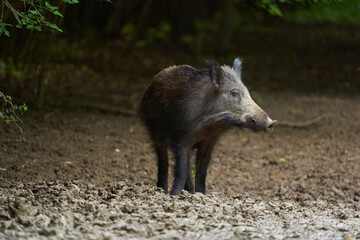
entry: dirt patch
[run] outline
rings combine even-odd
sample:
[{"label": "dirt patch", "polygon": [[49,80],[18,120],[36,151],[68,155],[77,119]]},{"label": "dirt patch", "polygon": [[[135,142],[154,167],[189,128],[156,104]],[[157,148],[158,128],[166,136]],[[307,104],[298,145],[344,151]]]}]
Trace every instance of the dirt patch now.
[{"label": "dirt patch", "polygon": [[20,183],[11,189],[1,189],[7,193],[0,198],[1,210],[0,216],[2,220],[0,237],[29,238],[108,239],[126,238],[131,239],[252,239],[259,238],[282,239],[287,238],[316,239],[336,239],[349,237],[358,231],[360,217],[359,213],[346,204],[332,204],[324,200],[308,201],[306,208],[292,201],[265,200],[260,197],[255,198],[247,196],[242,198],[233,198],[220,194],[213,193],[208,195],[198,194],[190,194],[184,191],[178,196],[171,196],[163,194],[161,190],[147,185],[139,184],[134,185],[126,182],[115,182],[98,186],[77,181],[71,181],[66,183],[54,182]]},{"label": "dirt patch", "polygon": [[232,131],[225,135],[216,146],[207,181],[208,195],[183,193],[175,197],[164,194],[154,187],[156,182],[156,166],[155,157],[144,128],[137,119],[96,112],[55,111],[44,115],[24,117],[26,137],[25,143],[15,137],[16,129],[8,126],[1,129],[0,166],[0,238],[83,238],[92,239],[121,237],[126,238],[235,239],[264,238],[335,239],[346,239],[352,235],[359,237],[360,221],[359,215],[360,207],[360,98],[333,98],[287,94],[252,93],[253,97],[275,120],[300,121],[325,114],[325,118],[316,125],[304,129],[276,128],[272,134],[255,133],[248,131]]}]

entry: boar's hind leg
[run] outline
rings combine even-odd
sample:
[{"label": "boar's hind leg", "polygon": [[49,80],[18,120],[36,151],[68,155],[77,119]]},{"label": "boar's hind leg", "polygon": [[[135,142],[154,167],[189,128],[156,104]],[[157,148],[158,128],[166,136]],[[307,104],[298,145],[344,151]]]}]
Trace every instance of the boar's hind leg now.
[{"label": "boar's hind leg", "polygon": [[191,165],[190,167],[191,160],[190,158],[191,154],[189,154],[189,166],[187,178],[186,180],[184,189],[190,193],[194,193],[194,187],[192,179]]},{"label": "boar's hind leg", "polygon": [[175,147],[174,145],[174,153],[176,161],[175,167],[173,188],[171,194],[173,195],[177,195],[180,191],[184,189],[185,184],[188,177],[190,166],[190,155],[191,155],[187,147],[180,146],[176,145]]},{"label": "boar's hind leg", "polygon": [[195,192],[200,192],[204,194],[205,194],[206,186],[206,178],[207,170],[209,163],[211,159],[211,155],[213,147],[216,141],[216,139],[206,139],[208,140],[204,140],[199,143],[197,152],[196,157],[196,165],[195,186]]},{"label": "boar's hind leg", "polygon": [[155,147],[156,153],[158,157],[158,179],[157,186],[165,190],[164,191],[166,194],[168,191],[168,169],[169,165],[168,160],[168,154],[167,145],[164,143],[155,142]]}]

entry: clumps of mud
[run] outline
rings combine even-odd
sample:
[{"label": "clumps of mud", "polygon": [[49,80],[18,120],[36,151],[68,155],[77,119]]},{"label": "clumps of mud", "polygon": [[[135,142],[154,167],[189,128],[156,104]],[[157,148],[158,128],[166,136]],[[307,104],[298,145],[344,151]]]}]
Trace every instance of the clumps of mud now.
[{"label": "clumps of mud", "polygon": [[0,188],[0,239],[24,238],[43,239],[190,239],[316,239],[353,239],[360,237],[360,212],[349,205],[326,202],[322,200],[308,202],[303,206],[296,202],[247,196],[235,197],[230,197],[215,193],[207,195],[199,194],[190,194],[184,191],[178,196],[165,195],[159,188],[142,184],[131,184],[127,182],[105,183],[97,186],[80,181],[52,182],[20,183],[7,184]]}]

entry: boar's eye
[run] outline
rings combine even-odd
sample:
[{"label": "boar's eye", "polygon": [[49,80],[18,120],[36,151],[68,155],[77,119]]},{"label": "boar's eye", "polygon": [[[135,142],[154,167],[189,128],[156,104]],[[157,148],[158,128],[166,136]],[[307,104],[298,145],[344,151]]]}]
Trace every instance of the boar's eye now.
[{"label": "boar's eye", "polygon": [[240,99],[241,99],[241,97],[240,93],[236,90],[232,90],[231,92],[232,96],[237,98]]}]

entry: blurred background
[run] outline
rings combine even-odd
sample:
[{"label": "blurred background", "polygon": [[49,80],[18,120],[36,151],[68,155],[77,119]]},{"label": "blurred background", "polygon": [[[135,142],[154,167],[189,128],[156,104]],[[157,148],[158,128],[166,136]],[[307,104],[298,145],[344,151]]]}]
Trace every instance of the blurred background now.
[{"label": "blurred background", "polygon": [[17,103],[26,102],[32,109],[67,108],[83,106],[105,108],[119,105],[126,110],[134,110],[143,91],[156,73],[167,66],[175,64],[188,64],[198,68],[203,68],[204,58],[214,58],[222,64],[232,64],[233,59],[238,56],[244,60],[243,81],[251,89],[258,92],[277,91],[298,92],[308,94],[335,95],[358,95],[360,87],[360,2],[356,0],[330,1],[300,0],[296,1],[278,0],[264,0],[250,1],[246,0],[204,1],[199,0],[169,1],[154,0],[110,1],[91,0],[87,1],[66,0],[62,1],[35,1],[35,5],[24,5],[22,1],[10,1],[2,0],[0,31],[0,90],[12,96],[13,101]]}]

